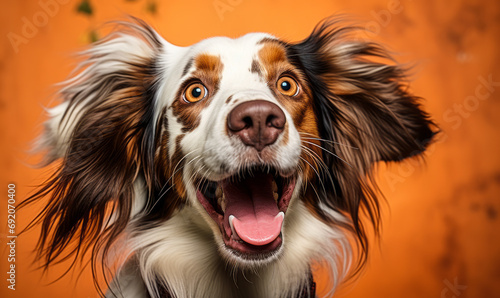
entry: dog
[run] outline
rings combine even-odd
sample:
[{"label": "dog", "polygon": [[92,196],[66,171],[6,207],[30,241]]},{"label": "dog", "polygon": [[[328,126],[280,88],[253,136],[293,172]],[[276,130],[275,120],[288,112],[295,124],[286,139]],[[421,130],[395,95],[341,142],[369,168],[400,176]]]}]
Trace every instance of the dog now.
[{"label": "dog", "polygon": [[329,268],[333,291],[338,284],[359,272],[366,262],[368,247],[367,229],[379,229],[379,194],[370,170],[375,163],[397,161],[422,154],[437,134],[437,127],[421,106],[420,99],[409,92],[405,68],[397,64],[381,45],[356,38],[356,27],[345,25],[336,17],[321,22],[308,37],[299,42],[291,43],[265,33],[251,33],[238,38],[212,37],[188,47],[176,46],[166,41],[143,21],[136,19],[119,23],[120,28],[82,52],[83,60],[69,79],[61,84],[59,94],[62,103],[48,110],[49,118],[37,145],[45,151],[44,164],[55,164],[55,173],[28,199],[28,203],[48,198],[46,205],[31,225],[41,224],[38,252],[46,267],[64,259],[80,257],[90,251],[93,272],[116,270],[105,293],[99,286],[100,295],[112,297],[316,297],[315,283],[310,272],[320,263]]}]

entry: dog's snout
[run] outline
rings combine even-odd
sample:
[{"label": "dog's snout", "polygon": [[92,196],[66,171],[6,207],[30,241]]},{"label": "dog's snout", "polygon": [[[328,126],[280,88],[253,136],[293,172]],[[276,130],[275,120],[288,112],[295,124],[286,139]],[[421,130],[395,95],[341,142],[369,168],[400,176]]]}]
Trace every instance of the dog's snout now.
[{"label": "dog's snout", "polygon": [[227,124],[230,133],[238,136],[244,144],[254,147],[257,151],[262,151],[265,147],[274,143],[283,131],[286,121],[285,115],[281,108],[271,102],[263,100],[255,100],[242,103],[235,107],[229,114]]}]

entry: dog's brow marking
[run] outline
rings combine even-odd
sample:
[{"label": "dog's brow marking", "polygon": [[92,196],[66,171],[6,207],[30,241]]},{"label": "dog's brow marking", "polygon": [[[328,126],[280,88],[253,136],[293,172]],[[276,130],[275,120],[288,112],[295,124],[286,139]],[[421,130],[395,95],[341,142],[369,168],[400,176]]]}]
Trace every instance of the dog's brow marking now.
[{"label": "dog's brow marking", "polygon": [[230,103],[233,97],[233,95],[231,95],[226,99],[225,103],[228,104]]},{"label": "dog's brow marking", "polygon": [[217,56],[206,54],[201,54],[195,58],[195,66],[197,70],[200,70],[210,72],[218,72],[222,69],[222,64],[220,58]]},{"label": "dog's brow marking", "polygon": [[269,82],[273,81],[279,73],[278,72],[285,66],[289,65],[289,62],[287,58],[285,48],[280,44],[274,41],[263,41],[263,47],[259,50],[258,55],[260,63],[259,67],[260,71],[265,73],[265,81]]},{"label": "dog's brow marking", "polygon": [[194,59],[192,58],[190,58],[183,70],[182,77],[184,77],[188,72],[191,67],[192,67]]},{"label": "dog's brow marking", "polygon": [[259,63],[256,59],[253,59],[252,62],[250,71],[253,73],[255,73],[259,75],[260,77],[262,74],[262,72],[261,67]]},{"label": "dog's brow marking", "polygon": [[201,54],[195,58],[195,63],[196,69],[194,75],[201,78],[208,86],[206,87],[212,87],[211,94],[212,97],[218,91],[220,82],[222,78],[223,64],[221,60],[220,56],[218,56],[207,54]]},{"label": "dog's brow marking", "polygon": [[274,42],[266,42],[262,48],[259,52],[259,56],[264,65],[272,64],[280,62],[284,62],[287,61],[286,53],[284,48],[281,45]]}]

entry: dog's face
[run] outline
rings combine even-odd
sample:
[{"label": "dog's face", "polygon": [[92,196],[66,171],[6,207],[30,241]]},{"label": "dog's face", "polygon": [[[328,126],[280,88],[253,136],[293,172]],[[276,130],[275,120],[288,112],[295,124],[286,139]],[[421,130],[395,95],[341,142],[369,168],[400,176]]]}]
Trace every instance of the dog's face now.
[{"label": "dog's face", "polygon": [[[155,229],[186,208],[194,209],[208,226],[222,256],[228,261],[241,267],[265,265],[281,257],[290,242],[314,250],[304,231],[329,227],[354,232],[363,250],[367,245],[361,215],[363,211],[377,227],[379,217],[376,198],[370,174],[372,165],[380,161],[397,161],[422,153],[434,137],[433,124],[403,82],[404,72],[399,66],[377,62],[391,60],[384,50],[375,44],[347,39],[350,29],[339,27],[336,20],[321,25],[306,39],[298,43],[288,43],[267,34],[256,33],[233,39],[220,37],[207,39],[189,47],[176,47],[167,42],[145,24],[128,25],[132,30],[103,40],[86,52],[87,60],[82,65],[83,70],[62,89],[63,104],[53,109],[42,144],[48,149],[48,160],[62,159],[58,171],[30,201],[51,193],[52,199],[39,217],[42,222],[42,236],[41,251],[49,265],[67,246],[73,236],[83,244],[97,242],[96,247],[105,251],[125,230],[140,235],[144,229]],[[299,232],[296,223],[306,216],[316,219]],[[327,246],[331,239],[323,239]]]},{"label": "dog's face", "polygon": [[165,162],[166,177],[174,176],[170,165],[182,162],[183,168],[179,173],[178,192],[184,194],[190,205],[195,206],[213,229],[214,235],[224,255],[242,261],[261,261],[275,257],[282,246],[283,237],[282,230],[288,207],[293,199],[294,191],[309,173],[306,154],[302,150],[320,153],[314,146],[320,146],[316,139],[310,144],[302,144],[300,134],[312,138],[319,138],[310,90],[304,78],[304,73],[288,59],[286,46],[280,41],[266,34],[249,34],[237,39],[222,38],[218,37],[205,40],[185,50],[184,55],[172,69],[177,73],[166,76],[176,78],[178,88],[166,91],[164,97],[164,130],[161,135],[169,142],[162,145],[158,153]]}]

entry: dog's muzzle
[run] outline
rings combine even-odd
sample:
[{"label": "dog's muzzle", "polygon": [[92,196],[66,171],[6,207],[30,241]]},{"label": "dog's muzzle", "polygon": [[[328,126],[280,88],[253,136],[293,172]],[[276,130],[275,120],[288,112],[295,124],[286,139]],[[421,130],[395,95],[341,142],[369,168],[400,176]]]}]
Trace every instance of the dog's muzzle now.
[{"label": "dog's muzzle", "polygon": [[197,199],[220,228],[225,247],[241,258],[249,260],[258,260],[271,259],[279,250],[282,244],[282,228],[285,215],[295,187],[296,179],[295,175],[283,175],[283,170],[269,154],[272,144],[278,145],[278,141],[281,135],[285,133],[286,119],[285,113],[278,105],[266,100],[258,99],[240,103],[230,111],[227,117],[226,130],[232,138],[254,153],[249,154],[250,158],[255,155],[260,156],[254,163],[250,163],[248,159],[243,158],[241,166],[228,177],[216,181],[203,178],[198,182]]}]

